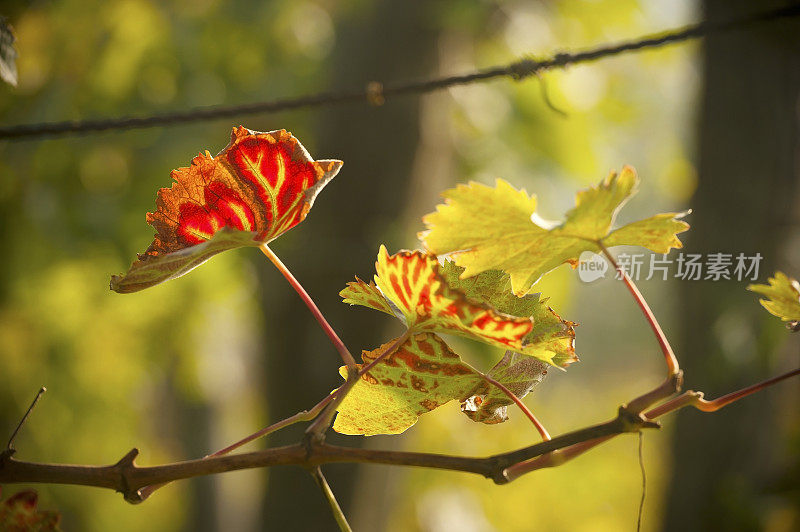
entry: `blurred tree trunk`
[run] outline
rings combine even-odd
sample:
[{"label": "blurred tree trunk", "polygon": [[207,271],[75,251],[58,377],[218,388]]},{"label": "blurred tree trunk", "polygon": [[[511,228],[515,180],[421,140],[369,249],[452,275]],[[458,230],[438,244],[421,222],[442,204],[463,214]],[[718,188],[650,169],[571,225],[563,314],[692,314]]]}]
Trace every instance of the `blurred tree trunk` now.
[{"label": "blurred tree trunk", "polygon": [[[338,177],[323,191],[308,220],[273,247],[300,280],[357,359],[362,349],[372,349],[388,339],[380,335],[386,328],[385,316],[347,307],[337,294],[353,276],[371,277],[379,242],[402,211],[419,134],[417,99],[394,99],[378,110],[361,104],[325,109],[318,114],[318,133],[312,155],[321,158],[340,158],[346,162]],[[340,358],[303,304],[272,267],[266,265],[261,269],[264,289],[264,307],[267,344],[265,388],[272,421],[282,419],[312,405],[341,382],[337,374]],[[405,1],[391,0],[345,10],[337,24],[337,44],[330,61],[332,87],[351,87],[361,82],[427,76],[435,58],[435,32],[428,26],[425,9],[410,9]],[[309,474],[298,468],[271,469],[262,522],[271,530],[330,530],[336,528],[328,507]],[[351,504],[368,504],[366,493],[353,500],[355,469],[351,466],[331,466],[324,470],[346,513]],[[274,445],[297,441],[302,431],[291,430],[274,435],[270,443]],[[329,435],[329,441],[342,442],[345,438]],[[350,437],[346,443],[357,446],[359,439]]]},{"label": "blurred tree trunk", "polygon": [[[764,258],[758,275],[761,282],[778,266],[788,267],[787,246],[791,222],[798,214],[798,98],[800,94],[800,23],[794,19],[706,38],[704,45],[704,82],[699,111],[699,185],[694,198],[686,253],[760,253]],[[777,388],[712,415],[686,410],[677,414],[674,444],[674,465],[664,528],[668,530],[756,530],[765,528],[765,517],[770,506],[791,505],[775,496],[780,486],[800,489],[800,477],[786,476],[797,456],[789,457],[776,420],[782,407],[777,398],[782,392]],[[744,289],[744,284],[732,281],[680,283],[680,306],[683,341],[677,353],[687,375],[687,388],[702,389],[711,398],[797,365],[796,352],[784,352],[782,362],[774,355],[778,338],[774,337],[775,325]],[[718,1],[705,1],[706,18],[714,20],[767,8],[768,4],[781,5],[786,2]]]}]

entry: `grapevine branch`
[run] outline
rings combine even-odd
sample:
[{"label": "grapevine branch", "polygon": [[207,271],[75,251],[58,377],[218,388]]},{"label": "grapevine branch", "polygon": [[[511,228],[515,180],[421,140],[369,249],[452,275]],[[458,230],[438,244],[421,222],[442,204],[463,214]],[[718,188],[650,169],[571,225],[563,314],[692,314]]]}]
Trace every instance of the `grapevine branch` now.
[{"label": "grapevine branch", "polygon": [[[702,392],[688,391],[678,396],[682,374],[668,341],[638,289],[601,243],[596,242],[619,272],[650,324],[659,342],[668,367],[668,379],[653,390],[619,407],[616,417],[606,422],[584,428],[550,439],[524,448],[483,458],[465,457],[438,454],[364,449],[336,446],[325,443],[324,436],[340,402],[359,378],[376,364],[396,351],[409,335],[408,330],[373,361],[358,372],[349,372],[347,381],[308,412],[302,412],[276,423],[205,458],[151,467],[138,467],[134,462],[139,450],[133,449],[115,464],[106,466],[90,466],[38,463],[14,460],[15,450],[10,446],[0,453],[0,483],[31,482],[83,485],[114,489],[122,493],[127,501],[135,503],[141,502],[162,485],[175,480],[236,470],[284,465],[302,466],[310,471],[322,488],[342,529],[347,525],[319,469],[320,464],[350,462],[423,467],[480,474],[499,484],[508,483],[525,474],[543,468],[557,466],[580,455],[617,435],[661,426],[654,419],[670,412],[690,406],[705,412],[712,412],[740,399],[781,381],[800,374],[800,368],[713,400],[704,399]],[[248,453],[231,455],[227,453],[252,440],[295,423],[313,419],[303,440],[297,444]],[[21,427],[35,404],[35,400],[20,422]],[[663,403],[647,411],[643,411],[656,403]]]},{"label": "grapevine branch", "polygon": [[279,465],[293,465],[313,469],[326,463],[364,463],[422,467],[479,474],[500,484],[511,482],[525,473],[514,466],[526,463],[553,452],[621,434],[659,426],[653,419],[690,405],[704,411],[720,408],[738,399],[761,390],[778,382],[800,374],[800,368],[712,401],[703,400],[701,392],[688,392],[643,414],[634,414],[624,406],[620,407],[616,417],[606,422],[584,428],[517,450],[486,457],[462,457],[439,454],[350,448],[310,440],[291,445],[247,453],[211,457],[156,466],[138,467],[134,462],[139,450],[133,449],[115,464],[103,466],[68,465],[20,461],[13,458],[13,451],[3,451],[0,455],[0,483],[44,483],[81,485],[112,489],[121,492],[129,502],[141,502],[139,491],[143,487],[177,480],[238,470],[268,467]]},{"label": "grapevine branch", "polygon": [[270,113],[348,103],[367,103],[371,105],[382,105],[388,97],[427,93],[455,86],[483,82],[499,78],[509,78],[517,81],[537,76],[546,71],[635,51],[660,47],[703,37],[712,34],[750,27],[757,24],[800,15],[800,5],[795,4],[784,7],[717,22],[707,21],[658,34],[647,35],[635,40],[603,45],[579,52],[562,52],[543,59],[524,58],[507,64],[479,70],[465,74],[425,80],[382,84],[373,80],[362,89],[337,92],[326,92],[298,97],[226,106],[210,106],[159,114],[99,119],[25,124],[9,126],[0,128],[0,139],[15,140],[96,133],[103,131],[138,129],[220,119],[246,115]]},{"label": "grapevine branch", "polygon": [[[334,396],[328,395],[311,409],[301,411],[294,415],[272,424],[224,448],[204,457],[204,459],[228,454],[250,442],[278,431],[289,426],[300,422],[313,420],[330,401]],[[147,486],[138,491],[138,496],[140,501],[144,501],[158,489],[167,484],[165,483]]]},{"label": "grapevine branch", "polygon": [[[659,344],[667,366],[667,376],[662,384],[629,402],[624,407],[633,415],[651,420],[658,416],[642,414],[645,409],[672,396],[680,391],[683,379],[683,374],[673,350],[664,332],[646,300],[634,282],[627,273],[616,261],[614,257],[600,240],[593,241],[618,273],[649,324]],[[513,465],[507,470],[506,475],[511,479],[538,469],[558,466],[584,453],[616,436],[613,434],[591,440],[580,442],[574,445]],[[685,402],[677,402],[674,406],[688,406],[692,401],[686,398]],[[735,399],[747,395],[743,389]],[[668,409],[661,413],[665,413],[672,410]]]}]

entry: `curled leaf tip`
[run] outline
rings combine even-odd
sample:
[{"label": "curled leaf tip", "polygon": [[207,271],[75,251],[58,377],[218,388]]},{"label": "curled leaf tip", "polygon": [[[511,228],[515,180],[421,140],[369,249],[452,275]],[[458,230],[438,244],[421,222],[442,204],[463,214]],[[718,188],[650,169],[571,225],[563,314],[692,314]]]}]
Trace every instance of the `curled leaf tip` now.
[{"label": "curled leaf tip", "polygon": [[158,190],[155,211],[147,213],[146,220],[156,231],[153,241],[144,253],[140,253],[126,274],[111,277],[111,289],[121,293],[134,292],[183,275],[212,256],[225,250],[268,243],[303,221],[320,191],[337,173],[343,164],[338,160],[314,160],[297,139],[285,130],[258,132],[239,126],[232,129],[230,143],[214,158],[208,151],[202,152],[192,159],[190,166],[171,171],[172,187]]}]

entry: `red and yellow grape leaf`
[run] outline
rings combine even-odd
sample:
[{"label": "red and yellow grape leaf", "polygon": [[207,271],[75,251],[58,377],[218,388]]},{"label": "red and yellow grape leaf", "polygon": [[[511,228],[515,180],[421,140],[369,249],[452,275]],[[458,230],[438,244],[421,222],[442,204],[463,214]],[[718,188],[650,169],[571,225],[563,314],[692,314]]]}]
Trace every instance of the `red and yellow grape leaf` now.
[{"label": "red and yellow grape leaf", "polygon": [[402,251],[389,257],[386,247],[381,246],[376,264],[375,284],[367,284],[359,280],[352,282],[340,293],[348,303],[369,307],[401,317],[412,332],[438,332],[460,335],[503,348],[522,349],[524,338],[533,330],[533,323],[529,318],[512,316],[498,312],[489,305],[471,301],[461,292],[451,287],[441,273],[442,268],[435,256],[418,251]]},{"label": "red and yellow grape leaf", "polygon": [[393,310],[384,296],[372,280],[368,284],[357,277],[356,280],[347,284],[346,288],[341,291],[339,295],[343,298],[343,302],[352,305],[359,305],[375,309],[400,318]]},{"label": "red and yellow grape leaf", "polygon": [[42,511],[37,509],[38,497],[37,492],[30,490],[18,492],[0,503],[0,531],[7,532],[56,532],[60,531],[59,525],[61,517],[59,513],[54,511]]},{"label": "red and yellow grape leaf", "polygon": [[536,214],[536,198],[498,178],[495,188],[472,182],[444,192],[445,203],[437,206],[437,211],[422,218],[429,229],[419,234],[428,250],[437,254],[451,254],[456,263],[466,268],[461,276],[470,277],[487,270],[498,269],[509,273],[514,294],[526,294],[541,276],[565,262],[576,266],[581,252],[589,250],[598,251],[600,241],[607,247],[619,245],[643,246],[657,253],[667,253],[672,247],[682,247],[676,234],[687,230],[689,225],[678,219],[686,213],[661,214],[611,231],[618,209],[635,193],[639,178],[631,167],[625,167],[620,174],[612,173],[597,186],[578,192],[576,206],[568,212],[563,223],[553,226],[542,221]]},{"label": "red and yellow grape leaf", "polygon": [[790,277],[779,271],[774,276],[768,279],[768,285],[762,284],[750,284],[746,289],[768,297],[765,299],[760,299],[760,302],[767,311],[785,321],[800,321],[800,283],[795,279]]},{"label": "red and yellow grape leaf", "polygon": [[[463,400],[484,381],[479,373],[460,359],[441,338],[431,333],[421,333],[410,336],[393,354],[388,356],[363,375],[339,406],[333,427],[337,432],[354,435],[399,434],[415,424],[419,416],[453,400]],[[364,351],[359,369],[373,361],[394,344],[393,340],[372,351]],[[347,370],[343,366],[339,373],[346,378]]]},{"label": "red and yellow grape leaf", "polygon": [[[537,385],[543,380],[547,372],[547,364],[533,357],[507,350],[502,359],[486,374],[504,385],[520,399],[524,397]],[[508,420],[507,407],[515,403],[505,393],[485,380],[482,380],[466,399],[462,401],[461,410],[473,421],[489,424],[496,424]]]},{"label": "red and yellow grape leaf", "polygon": [[488,270],[470,278],[460,279],[464,269],[451,261],[445,261],[442,267],[442,271],[450,286],[463,292],[469,299],[489,304],[500,312],[514,316],[532,318],[533,328],[523,340],[523,348],[518,351],[557,366],[564,367],[578,360],[574,347],[575,331],[575,323],[563,319],[546,304],[547,299],[541,299],[539,294],[531,294],[519,297],[512,292],[510,278],[508,274],[499,270]]},{"label": "red and yellow grape leaf", "polygon": [[343,162],[336,160],[314,161],[299,141],[284,129],[263,133],[251,131],[241,126],[233,129],[229,145],[213,158],[208,151],[195,157],[190,166],[174,170],[171,175],[174,181],[171,188],[161,188],[157,195],[155,212],[148,213],[146,219],[156,232],[153,242],[124,275],[111,277],[111,289],[121,293],[134,292],[183,275],[215,254],[230,249],[246,246],[257,246],[270,242],[302,221],[306,216],[320,190],[335,176]]}]

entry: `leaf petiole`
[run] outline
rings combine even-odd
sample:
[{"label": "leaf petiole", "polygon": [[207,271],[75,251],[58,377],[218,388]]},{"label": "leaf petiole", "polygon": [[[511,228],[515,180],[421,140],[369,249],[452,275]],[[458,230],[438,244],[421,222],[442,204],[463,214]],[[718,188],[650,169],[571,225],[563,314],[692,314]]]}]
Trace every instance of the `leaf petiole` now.
[{"label": "leaf petiole", "polygon": [[481,373],[482,378],[499,389],[511,400],[517,405],[533,424],[545,442],[551,440],[551,436],[543,425],[528,407],[522,402],[520,398],[504,385],[488,375],[484,373]]},{"label": "leaf petiole", "polygon": [[596,241],[597,245],[615,269],[621,276],[623,281],[626,285],[651,327],[659,343],[667,365],[669,376],[680,374],[680,366],[672,348],[658,321],[638,288],[622,267],[616,261],[601,241]]},{"label": "leaf petiole", "polygon": [[267,244],[262,244],[259,248],[275,266],[298,294],[322,328],[325,333],[329,338],[340,355],[345,365],[350,369],[354,369],[357,365],[352,355],[309,295],[299,282],[290,271],[268,246]]}]

